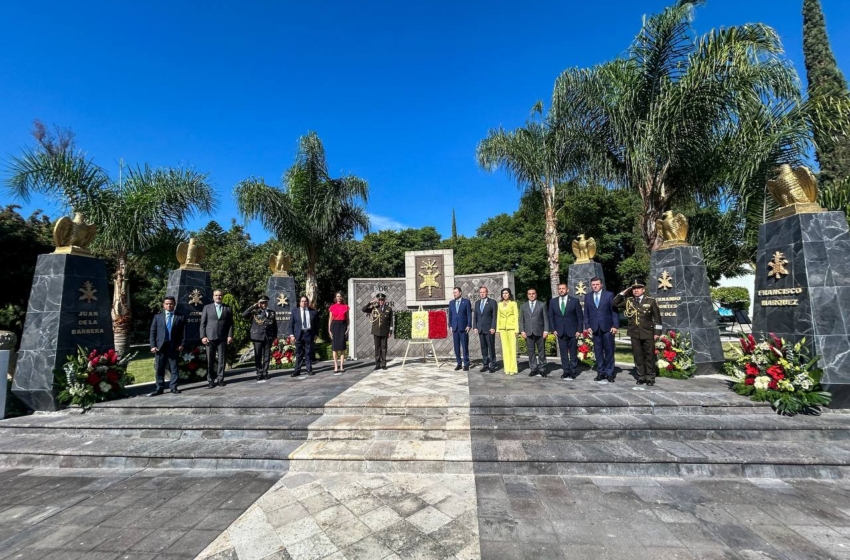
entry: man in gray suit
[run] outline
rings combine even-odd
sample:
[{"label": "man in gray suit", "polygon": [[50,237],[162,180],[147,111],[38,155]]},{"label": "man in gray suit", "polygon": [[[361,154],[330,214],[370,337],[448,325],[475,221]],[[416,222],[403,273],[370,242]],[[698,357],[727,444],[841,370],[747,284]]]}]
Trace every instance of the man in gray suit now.
[{"label": "man in gray suit", "polygon": [[[213,295],[214,302],[203,307],[200,324],[201,342],[205,345],[208,363],[207,376],[209,389],[217,384],[221,387],[225,387],[224,376],[227,345],[233,341],[233,320],[232,311],[230,307],[222,303],[223,294],[221,290],[214,290]],[[217,357],[216,377],[213,376],[213,364]]]},{"label": "man in gray suit", "polygon": [[481,286],[479,289],[479,300],[473,305],[473,324],[474,332],[478,334],[481,347],[482,357],[482,365],[481,372],[488,371],[492,373],[496,371],[495,334],[497,315],[497,302],[488,297],[488,287]]},{"label": "man in gray suit", "polygon": [[528,301],[522,305],[520,310],[519,323],[520,334],[526,341],[529,358],[529,366],[531,370],[529,376],[533,377],[539,375],[545,378],[548,374],[545,370],[545,342],[549,329],[548,314],[544,304],[537,300],[537,294],[536,289],[532,288],[527,291]]}]

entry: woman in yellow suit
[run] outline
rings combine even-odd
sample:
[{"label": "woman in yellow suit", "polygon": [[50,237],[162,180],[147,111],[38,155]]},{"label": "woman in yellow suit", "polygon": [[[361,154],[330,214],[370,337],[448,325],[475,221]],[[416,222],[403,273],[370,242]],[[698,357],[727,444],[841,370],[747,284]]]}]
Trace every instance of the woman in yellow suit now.
[{"label": "woman in yellow suit", "polygon": [[504,288],[501,292],[501,300],[498,307],[496,334],[500,336],[503,354],[504,370],[507,375],[515,375],[518,371],[516,347],[517,346],[518,320],[518,310],[517,303],[513,300],[512,291],[508,288]]}]

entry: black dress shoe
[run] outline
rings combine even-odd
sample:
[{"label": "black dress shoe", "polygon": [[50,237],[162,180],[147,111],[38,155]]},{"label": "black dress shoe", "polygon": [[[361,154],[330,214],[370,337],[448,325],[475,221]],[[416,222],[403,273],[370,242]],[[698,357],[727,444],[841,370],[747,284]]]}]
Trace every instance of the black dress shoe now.
[{"label": "black dress shoe", "polygon": [[594,381],[598,382],[599,381],[604,381],[606,377],[600,374],[596,374],[598,375],[594,378]]},{"label": "black dress shoe", "polygon": [[545,370],[540,372],[540,376],[546,378],[544,377],[548,377],[549,373]]},{"label": "black dress shoe", "polygon": [[653,381],[647,381],[646,384],[648,386],[654,386],[655,384],[655,382]]},{"label": "black dress shoe", "polygon": [[469,366],[463,366],[463,371],[469,371]]},{"label": "black dress shoe", "polygon": [[213,388],[215,387],[215,383],[212,381],[208,381],[207,389],[208,388]]},{"label": "black dress shoe", "polygon": [[224,380],[225,379],[219,379],[217,383],[218,386],[220,387],[224,387],[226,384]]},{"label": "black dress shoe", "polygon": [[458,364],[454,369],[454,371],[458,371],[462,369],[462,365]]},{"label": "black dress shoe", "polygon": [[609,383],[613,383],[615,382],[615,378],[613,376],[610,376],[606,378]]},{"label": "black dress shoe", "polygon": [[163,389],[158,389],[148,394],[147,396],[152,397],[156,396],[161,395],[165,392],[164,391]]},{"label": "black dress shoe", "polygon": [[310,370],[306,373],[311,376],[315,374],[313,370]]},{"label": "black dress shoe", "polygon": [[182,393],[182,391],[176,388],[174,388],[170,390],[170,393],[174,394],[178,394]]},{"label": "black dress shoe", "polygon": [[572,379],[572,378],[569,373],[563,372],[561,376],[560,375],[561,379]]},{"label": "black dress shoe", "polygon": [[530,374],[529,372],[529,377],[532,377],[540,375],[540,373],[536,370],[531,370]]},{"label": "black dress shoe", "polygon": [[641,379],[638,379],[636,382],[637,385],[641,385],[646,384],[646,381]]},{"label": "black dress shoe", "polygon": [[489,369],[490,374],[491,373],[495,373],[496,372],[496,368],[491,366]]},{"label": "black dress shoe", "polygon": [[374,371],[377,371],[381,369],[381,366],[380,365],[376,365],[374,368]]},{"label": "black dress shoe", "polygon": [[383,370],[387,370],[388,368],[386,364],[385,363],[382,367]]},{"label": "black dress shoe", "polygon": [[300,376],[300,372],[294,372],[289,375],[292,377],[296,377]]},{"label": "black dress shoe", "polygon": [[485,365],[481,367],[479,371],[482,372],[487,372],[489,370],[488,366]]}]

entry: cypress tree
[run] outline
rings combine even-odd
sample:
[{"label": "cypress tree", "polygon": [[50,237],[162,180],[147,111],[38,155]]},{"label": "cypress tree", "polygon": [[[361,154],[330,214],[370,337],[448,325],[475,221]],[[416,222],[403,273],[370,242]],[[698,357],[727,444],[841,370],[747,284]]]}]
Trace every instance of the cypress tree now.
[{"label": "cypress tree", "polygon": [[[803,47],[804,61],[807,74],[809,94],[827,98],[845,95],[847,91],[847,82],[838,67],[828,39],[825,21],[820,0],[803,0]],[[850,176],[850,139],[845,135],[833,137],[816,131],[814,137],[817,147],[816,157],[820,168],[820,182],[824,185],[842,181]]]},{"label": "cypress tree", "polygon": [[453,208],[452,213],[451,236],[452,242],[456,242],[457,240],[457,227],[456,220],[455,211]]}]

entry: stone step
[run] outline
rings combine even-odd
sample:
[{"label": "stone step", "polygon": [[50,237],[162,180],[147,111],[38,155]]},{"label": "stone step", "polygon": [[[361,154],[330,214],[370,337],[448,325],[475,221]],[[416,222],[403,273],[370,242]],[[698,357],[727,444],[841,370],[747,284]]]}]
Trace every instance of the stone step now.
[{"label": "stone step", "polygon": [[148,415],[107,417],[103,415],[48,413],[0,421],[0,436],[44,435],[80,438],[110,437],[181,439],[402,440],[461,440],[479,437],[523,441],[562,440],[622,440],[665,439],[681,441],[717,440],[786,441],[838,441],[850,439],[850,415],[830,414],[819,417],[784,417],[764,414],[666,415],[644,414],[628,415],[546,416],[472,415],[437,416],[415,415],[274,415],[262,416]]},{"label": "stone step", "polygon": [[161,439],[157,438],[76,438],[43,436],[0,436],[0,467],[121,468],[186,468],[368,472],[414,472],[550,474],[592,474],[674,476],[751,476],[842,477],[850,473],[850,442],[831,442],[827,445],[804,442],[743,441],[733,442],[657,440],[647,441],[523,441],[476,438],[472,441],[423,441],[401,440],[343,441]]},{"label": "stone step", "polygon": [[601,414],[605,415],[626,414],[732,414],[773,413],[768,403],[755,403],[732,393],[689,391],[676,392],[657,390],[642,391],[596,392],[580,392],[564,394],[529,395],[520,394],[459,396],[421,395],[391,397],[364,395],[332,398],[303,396],[257,397],[221,396],[207,397],[181,395],[177,396],[166,395],[152,399],[141,397],[102,403],[94,407],[88,414],[131,415],[265,416],[274,415],[448,415],[461,414],[484,415],[582,415]]}]

